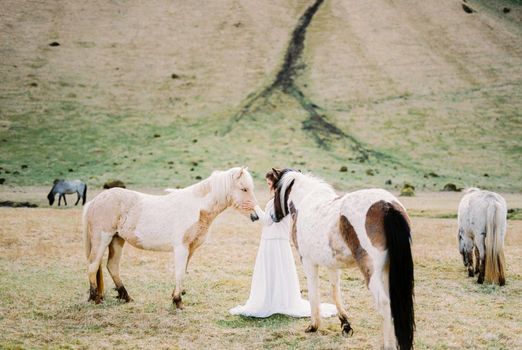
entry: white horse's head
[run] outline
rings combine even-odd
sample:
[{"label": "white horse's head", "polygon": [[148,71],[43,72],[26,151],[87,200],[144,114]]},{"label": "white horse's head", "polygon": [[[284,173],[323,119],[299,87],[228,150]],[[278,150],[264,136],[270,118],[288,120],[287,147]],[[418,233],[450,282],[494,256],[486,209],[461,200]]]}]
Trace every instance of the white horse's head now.
[{"label": "white horse's head", "polygon": [[227,170],[228,175],[227,198],[233,207],[245,215],[249,216],[253,219],[257,218],[256,212],[246,211],[241,207],[247,200],[257,204],[257,200],[254,191],[254,183],[251,175],[248,171],[248,167],[238,167]]}]

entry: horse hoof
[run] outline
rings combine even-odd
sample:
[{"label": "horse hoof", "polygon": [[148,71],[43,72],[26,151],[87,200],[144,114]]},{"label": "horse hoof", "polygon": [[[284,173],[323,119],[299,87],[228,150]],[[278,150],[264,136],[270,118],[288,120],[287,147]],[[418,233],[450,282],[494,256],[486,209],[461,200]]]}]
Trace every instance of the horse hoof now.
[{"label": "horse hoof", "polygon": [[133,301],[133,300],[128,294],[128,293],[123,285],[122,286],[115,288],[118,293],[117,299],[125,301],[127,303]]},{"label": "horse hoof", "polygon": [[128,296],[118,296],[116,297],[117,299],[126,303],[132,302],[135,301],[131,297],[127,295]]},{"label": "horse hoof", "polygon": [[94,288],[90,288],[89,293],[89,297],[88,301],[94,301],[98,300],[99,297],[98,296],[97,290],[94,286]]},{"label": "horse hoof", "polygon": [[353,331],[352,327],[348,324],[344,324],[343,326],[342,324],[342,336],[347,338],[352,336],[353,335]]},{"label": "horse hoof", "polygon": [[484,280],[483,278],[481,279],[480,277],[477,281],[478,284],[483,284]]},{"label": "horse hoof", "polygon": [[474,272],[470,270],[468,270],[468,277],[474,277]]},{"label": "horse hoof", "polygon": [[309,333],[316,332],[318,328],[317,326],[311,324],[305,329],[305,333]]},{"label": "horse hoof", "polygon": [[183,305],[181,297],[177,297],[179,298],[173,298],[173,302],[175,305],[177,309],[182,310],[184,309],[184,305]]}]

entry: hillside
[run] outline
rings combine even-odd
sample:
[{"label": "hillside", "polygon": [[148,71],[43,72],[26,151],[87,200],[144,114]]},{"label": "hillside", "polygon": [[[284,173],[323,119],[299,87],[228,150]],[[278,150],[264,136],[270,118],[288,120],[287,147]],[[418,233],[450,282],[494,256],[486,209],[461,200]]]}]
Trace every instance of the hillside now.
[{"label": "hillside", "polygon": [[109,178],[120,178],[132,186],[183,186],[209,174],[211,170],[246,164],[259,180],[271,166],[289,166],[310,170],[341,188],[384,186],[387,179],[392,180],[391,188],[408,180],[421,189],[439,189],[449,181],[461,187],[473,185],[502,190],[522,191],[522,3],[518,1],[466,1],[477,12],[465,13],[460,0],[433,1],[281,1],[186,1],[120,2],[92,1],[84,3],[69,0],[48,2],[6,0],[0,3],[0,151],[0,178],[5,178],[5,185],[44,185],[57,177],[82,178],[96,187]]}]

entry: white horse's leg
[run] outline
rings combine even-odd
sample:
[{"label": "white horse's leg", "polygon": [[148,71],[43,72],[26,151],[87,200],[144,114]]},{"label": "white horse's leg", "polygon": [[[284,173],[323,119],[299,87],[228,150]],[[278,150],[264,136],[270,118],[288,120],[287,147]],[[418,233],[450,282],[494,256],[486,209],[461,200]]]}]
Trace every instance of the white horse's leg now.
[{"label": "white horse's leg", "polygon": [[475,267],[474,274],[478,274],[480,271],[480,254],[478,249],[475,245],[474,247],[475,259]]},{"label": "white horse's leg", "polygon": [[128,294],[124,286],[120,277],[120,261],[125,240],[118,236],[114,236],[109,246],[109,254],[107,264],[107,268],[115,284],[118,294],[117,298],[126,302],[129,302],[133,300]]},{"label": "white horse's leg", "polygon": [[305,332],[315,332],[319,327],[321,322],[319,304],[320,306],[320,302],[318,286],[319,281],[318,274],[318,266],[316,265],[308,259],[303,259],[303,267],[307,278],[308,294],[311,310],[311,321],[310,325],[306,328]]},{"label": "white horse's leg", "polygon": [[329,269],[329,280],[331,285],[332,291],[332,296],[338,311],[338,316],[341,322],[341,327],[343,336],[347,337],[352,335],[353,331],[348,320],[348,315],[346,311],[342,302],[340,287],[340,269]]},{"label": "white horse's leg", "polygon": [[477,282],[481,285],[484,281],[485,273],[485,233],[478,232],[474,232],[475,236],[474,239],[475,245],[479,253],[479,274]]},{"label": "white horse's leg", "polygon": [[463,230],[462,238],[463,240],[462,245],[463,243],[463,249],[464,263],[468,271],[468,275],[469,277],[473,277],[475,273],[474,271],[473,264],[473,257],[474,243],[472,239],[468,230]]},{"label": "white horse's leg", "polygon": [[182,292],[182,285],[186,270],[188,260],[189,252],[187,247],[184,244],[174,247],[175,271],[175,277],[176,283],[175,288],[172,295],[173,301],[178,309],[183,309],[183,305],[181,296]]},{"label": "white horse's leg", "polygon": [[101,260],[106,249],[112,240],[113,235],[102,231],[101,233],[91,239],[91,250],[88,259],[89,263],[88,268],[88,274],[90,285],[90,296],[89,300],[94,300],[98,305],[103,299],[103,277],[101,265]]}]

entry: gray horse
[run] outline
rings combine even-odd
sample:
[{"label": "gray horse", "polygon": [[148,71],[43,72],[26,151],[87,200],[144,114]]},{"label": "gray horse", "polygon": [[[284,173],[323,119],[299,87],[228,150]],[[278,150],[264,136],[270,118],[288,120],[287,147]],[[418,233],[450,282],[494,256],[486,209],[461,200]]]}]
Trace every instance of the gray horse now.
[{"label": "gray horse", "polygon": [[79,180],[70,180],[56,179],[50,192],[47,197],[49,201],[49,205],[52,206],[55,200],[55,196],[58,192],[59,196],[58,207],[60,205],[62,197],[66,206],[67,204],[65,194],[70,194],[77,193],[78,197],[75,206],[82,198],[82,205],[84,205],[86,201],[87,185]]}]

